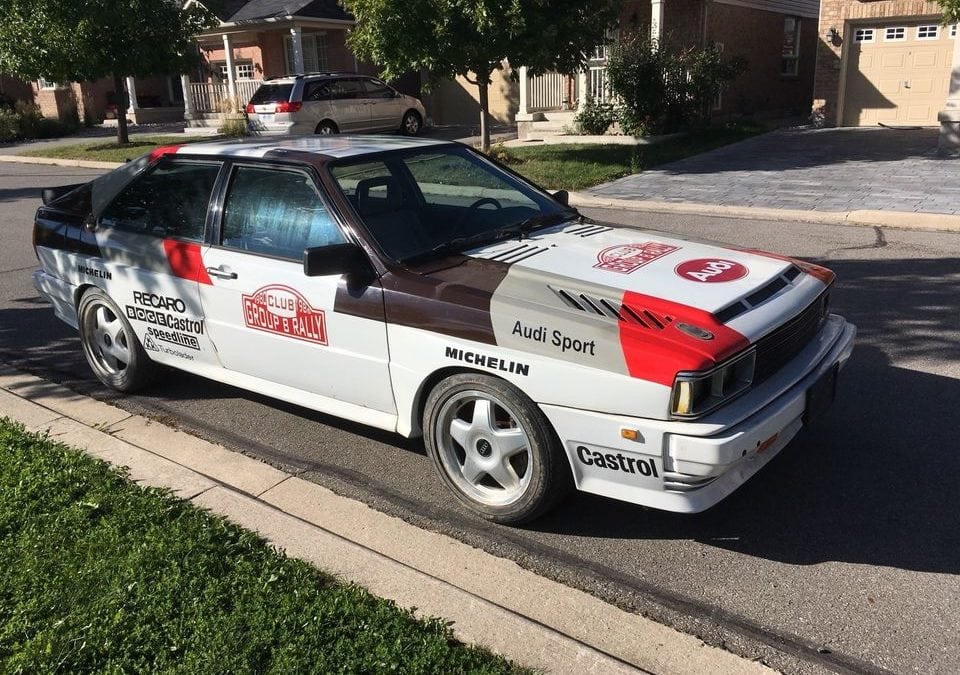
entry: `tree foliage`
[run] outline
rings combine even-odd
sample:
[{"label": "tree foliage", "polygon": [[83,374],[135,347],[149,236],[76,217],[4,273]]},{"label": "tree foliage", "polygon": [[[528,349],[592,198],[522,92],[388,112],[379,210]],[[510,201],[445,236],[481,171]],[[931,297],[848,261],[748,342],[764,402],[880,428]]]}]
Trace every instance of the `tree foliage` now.
[{"label": "tree foliage", "polygon": [[505,59],[515,67],[525,66],[534,74],[552,70],[571,74],[582,67],[593,48],[604,42],[607,29],[616,22],[619,0],[344,0],[358,22],[350,37],[350,46],[359,57],[377,64],[386,78],[395,78],[406,72],[427,70],[433,79],[464,75],[480,87],[481,127],[486,127],[486,87],[491,83],[492,74],[502,68]]},{"label": "tree foliage", "polygon": [[29,80],[41,78],[59,82],[84,81],[111,76],[122,85],[116,94],[123,95],[122,82],[125,76],[165,75],[183,72],[197,59],[192,39],[197,33],[216,24],[216,18],[198,2],[185,8],[176,0],[4,0],[0,6],[0,72],[9,72]]},{"label": "tree foliage", "polygon": [[944,23],[951,24],[949,23],[960,22],[960,0],[937,0],[943,11],[943,15]]}]

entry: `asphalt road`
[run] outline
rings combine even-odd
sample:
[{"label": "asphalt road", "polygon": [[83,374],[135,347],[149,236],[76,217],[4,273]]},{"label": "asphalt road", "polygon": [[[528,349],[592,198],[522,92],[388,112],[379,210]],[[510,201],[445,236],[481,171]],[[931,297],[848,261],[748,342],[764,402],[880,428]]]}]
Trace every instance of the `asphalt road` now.
[{"label": "asphalt road", "polygon": [[487,525],[456,508],[433,473],[419,441],[411,441],[187,375],[172,377],[146,394],[117,399],[97,384],[83,360],[76,336],[37,297],[29,278],[37,263],[30,245],[30,229],[39,187],[86,180],[97,173],[88,170],[0,164],[0,211],[4,237],[0,253],[0,359],[142,414],[147,414],[286,468],[296,468],[309,479],[408,520],[518,561],[523,565],[787,672],[955,672],[960,669],[960,447],[956,406],[960,394],[960,235],[757,221],[595,211],[594,217],[823,261],[839,274],[832,307],[859,326],[858,346],[842,377],[835,407],[747,485],[710,512],[693,516],[667,514],[584,495],[575,496],[550,516],[523,530]]}]

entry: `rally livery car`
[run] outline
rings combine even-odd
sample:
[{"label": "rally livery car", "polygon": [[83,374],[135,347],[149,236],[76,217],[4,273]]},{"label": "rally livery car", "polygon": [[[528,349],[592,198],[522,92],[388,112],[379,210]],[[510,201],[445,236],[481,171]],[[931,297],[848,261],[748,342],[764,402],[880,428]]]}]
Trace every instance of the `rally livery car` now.
[{"label": "rally livery car", "polygon": [[34,284],[59,317],[77,329],[92,372],[107,386],[130,392],[172,367],[407,436],[421,436],[440,477],[462,503],[491,521],[518,523],[539,516],[572,488],[669,511],[698,512],[712,506],[750,478],[833,400],[838,371],[851,354],[855,328],[828,310],[833,273],[821,267],[761,252],[731,249],[593,222],[567,206],[565,194],[550,195],[471,149],[455,143],[387,137],[316,137],[276,142],[210,143],[162,148],[89,183],[46,191],[33,233],[40,266]]}]

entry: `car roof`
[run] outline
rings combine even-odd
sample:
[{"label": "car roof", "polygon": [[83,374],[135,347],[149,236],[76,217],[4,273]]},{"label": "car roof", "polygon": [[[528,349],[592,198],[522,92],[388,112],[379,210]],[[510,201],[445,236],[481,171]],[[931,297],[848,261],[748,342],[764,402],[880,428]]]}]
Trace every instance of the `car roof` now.
[{"label": "car roof", "polygon": [[263,138],[246,139],[234,141],[218,141],[191,143],[176,147],[171,153],[196,155],[262,158],[268,155],[281,156],[285,151],[317,155],[319,159],[329,160],[368,155],[388,151],[460,145],[454,142],[435,139],[415,138],[387,135],[332,135],[330,136],[307,136],[281,139]]},{"label": "car roof", "polygon": [[370,79],[379,79],[374,76],[360,73],[343,71],[334,71],[332,72],[314,72],[298,75],[287,75],[264,79],[262,84],[291,83],[300,80],[345,77],[352,77]]}]

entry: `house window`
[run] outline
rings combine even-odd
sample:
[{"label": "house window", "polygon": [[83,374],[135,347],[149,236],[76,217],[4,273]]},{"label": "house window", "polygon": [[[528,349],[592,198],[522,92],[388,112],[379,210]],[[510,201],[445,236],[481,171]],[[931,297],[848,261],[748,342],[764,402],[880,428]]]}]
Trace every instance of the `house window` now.
[{"label": "house window", "polygon": [[855,30],[854,37],[854,43],[872,43],[875,39],[875,30],[872,28],[859,28]]},{"label": "house window", "polygon": [[953,24],[950,28],[950,37],[952,38],[956,38],[957,34],[958,24]]},{"label": "house window", "polygon": [[786,76],[794,76],[798,75],[799,69],[799,42],[801,21],[799,17],[791,17],[789,16],[784,18],[784,29],[782,55],[780,73]]},{"label": "house window", "polygon": [[51,90],[61,88],[61,86],[58,82],[49,81],[43,78],[39,78],[37,81],[38,88],[42,90]]},{"label": "house window", "polygon": [[[243,62],[234,64],[236,77],[237,80],[248,80],[255,79],[255,73],[254,64],[251,62]],[[225,82],[228,81],[228,69],[225,63],[219,63],[219,69],[221,80]]]},{"label": "house window", "polygon": [[[301,42],[303,51],[304,73],[319,72],[325,72],[329,70],[327,45],[325,33],[310,33],[301,35]],[[286,69],[288,74],[295,74],[295,62],[292,36],[285,36],[285,45]]]},{"label": "house window", "polygon": [[906,39],[906,27],[889,27],[886,28],[884,37],[885,41],[902,41]]},{"label": "house window", "polygon": [[917,27],[917,34],[916,36],[918,40],[936,40],[939,36],[939,25],[924,25]]}]

